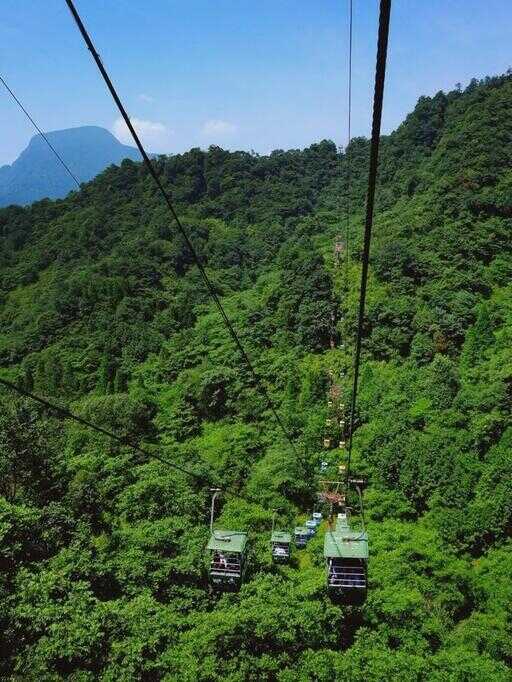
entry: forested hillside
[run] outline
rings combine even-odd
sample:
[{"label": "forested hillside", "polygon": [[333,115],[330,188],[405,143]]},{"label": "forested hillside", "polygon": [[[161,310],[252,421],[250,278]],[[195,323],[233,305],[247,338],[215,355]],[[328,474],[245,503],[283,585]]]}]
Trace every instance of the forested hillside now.
[{"label": "forested hillside", "polygon": [[[0,374],[160,455],[243,495],[219,498],[219,525],[248,531],[251,550],[248,574],[240,593],[215,595],[207,588],[205,546],[209,536],[209,487],[5,391],[0,394],[0,678],[10,680],[310,681],[512,681],[512,75],[472,82],[467,89],[423,98],[397,131],[383,139],[353,468],[369,481],[364,493],[370,549],[368,600],[362,607],[339,606],[328,599],[320,535],[287,567],[272,567],[268,543],[273,508],[279,508],[281,523],[291,529],[314,504],[320,462],[326,458],[334,471],[344,453],[323,450],[330,369],[341,376],[348,404],[359,281],[368,140],[354,139],[344,154],[326,140],[303,151],[276,151],[265,157],[215,148],[156,160],[157,167],[244,344],[297,444],[297,456],[286,443],[206,292],[200,276],[143,166],[130,160],[109,169],[66,199],[0,210]],[[350,262],[334,265],[334,237],[345,229],[347,158],[351,158]]]}]

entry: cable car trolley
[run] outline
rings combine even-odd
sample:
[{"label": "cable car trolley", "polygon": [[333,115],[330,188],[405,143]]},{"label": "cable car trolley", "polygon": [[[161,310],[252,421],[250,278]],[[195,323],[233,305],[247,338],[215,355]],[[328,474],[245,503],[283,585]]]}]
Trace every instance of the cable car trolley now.
[{"label": "cable car trolley", "polygon": [[276,563],[289,563],[291,552],[291,542],[292,540],[291,533],[284,531],[273,531],[271,535],[271,546],[272,560]]},{"label": "cable car trolley", "polygon": [[214,530],[207,545],[207,550],[210,555],[209,569],[208,571],[210,583],[215,589],[239,589],[242,582],[245,569],[247,540],[247,533],[226,530]]},{"label": "cable car trolley", "polygon": [[210,517],[210,538],[206,549],[209,556],[208,574],[210,584],[214,589],[227,590],[238,590],[242,583],[246,565],[247,549],[247,533],[239,531],[213,529],[214,522],[215,502],[221,490],[215,488],[211,489],[212,495]]},{"label": "cable car trolley", "polygon": [[294,536],[295,544],[297,548],[304,548],[311,537],[310,533],[308,528],[304,526],[299,526],[294,528]]},{"label": "cable car trolley", "polygon": [[274,509],[272,519],[272,528],[270,542],[272,561],[276,563],[288,563],[291,555],[291,546],[292,538],[291,533],[284,531],[275,529],[277,514],[278,516],[279,509]]},{"label": "cable car trolley", "polygon": [[311,537],[315,535],[316,533],[317,527],[318,525],[315,519],[310,519],[306,520],[305,525],[307,529],[310,536]]},{"label": "cable car trolley", "polygon": [[367,583],[367,565],[369,556],[368,547],[368,537],[366,532],[353,530],[349,525],[347,513],[341,513],[338,517],[335,529],[330,529],[326,532],[324,542],[324,556],[326,561],[327,575],[327,587],[332,596],[340,598],[347,603],[356,604],[362,603],[366,599]]}]

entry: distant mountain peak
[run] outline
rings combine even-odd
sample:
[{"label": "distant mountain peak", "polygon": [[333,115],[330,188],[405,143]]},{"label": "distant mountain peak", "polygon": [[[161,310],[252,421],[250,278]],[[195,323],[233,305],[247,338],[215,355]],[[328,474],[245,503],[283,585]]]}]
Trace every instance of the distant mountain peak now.
[{"label": "distant mountain peak", "polygon": [[[33,136],[26,147],[12,165],[7,165],[0,168],[0,206],[15,204],[25,205],[46,197],[54,199],[66,196],[71,190],[76,188],[72,179],[49,148],[41,135],[37,134]],[[90,125],[53,131],[45,133],[48,139],[76,177],[82,182],[87,182],[111,164],[120,164],[123,159],[128,158],[134,160],[140,159],[137,149],[120,143],[110,131],[99,126]]]}]

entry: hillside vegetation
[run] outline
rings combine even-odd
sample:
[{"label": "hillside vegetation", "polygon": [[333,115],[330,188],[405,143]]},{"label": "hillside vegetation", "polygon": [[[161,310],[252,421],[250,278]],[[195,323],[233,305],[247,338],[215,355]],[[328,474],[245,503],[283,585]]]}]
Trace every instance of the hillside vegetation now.
[{"label": "hillside vegetation", "polygon": [[[243,342],[297,444],[297,456],[286,443],[204,289],[199,273],[142,165],[129,160],[109,169],[66,199],[0,210],[0,363],[2,375],[151,450],[244,495],[220,498],[219,525],[249,531],[252,552],[246,582],[239,593],[216,595],[207,591],[204,549],[209,536],[209,487],[4,391],[0,399],[0,677],[9,680],[159,680],[187,682],[306,681],[504,682],[512,680],[512,115],[512,76],[473,81],[466,90],[422,98],[398,130],[382,139],[379,192],[372,255],[353,468],[369,480],[364,496],[370,544],[368,600],[361,608],[333,605],[326,593],[321,536],[290,567],[272,567],[268,547],[272,508],[280,508],[280,525],[290,528],[314,505],[320,461],[327,459],[335,472],[343,453],[323,450],[330,369],[341,377],[348,404],[358,291],[368,140],[354,139],[344,154],[327,140],[302,151],[276,151],[265,157],[215,148],[157,159],[158,169]],[[350,265],[334,266],[334,236],[344,230],[347,158],[352,167]]]}]

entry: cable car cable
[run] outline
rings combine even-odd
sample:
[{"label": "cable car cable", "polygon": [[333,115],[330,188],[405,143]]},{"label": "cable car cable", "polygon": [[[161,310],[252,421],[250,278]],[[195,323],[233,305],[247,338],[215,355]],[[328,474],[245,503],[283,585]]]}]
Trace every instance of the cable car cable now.
[{"label": "cable car cable", "polygon": [[162,196],[199,270],[205,284],[216,305],[225,325],[256,383],[260,387],[260,391],[264,398],[277,423],[296,456],[299,456],[291,436],[286,429],[268,392],[256,371],[241,342],[195,249],[186,230],[182,224],[176,212],[169,194],[164,187],[143,145],[113,84],[77,11],[72,0],[65,0],[67,5],[80,32],[123,119],[142,157],[144,163]]},{"label": "cable car cable", "polygon": [[391,0],[380,0],[379,26],[375,78],[370,155],[363,250],[357,333],[354,360],[354,373],[351,404],[348,455],[346,476],[347,484],[349,483],[356,401],[357,399],[360,364],[368,273],[370,248],[372,233],[374,208],[378,163],[381,124],[386,67],[391,5]]},{"label": "cable car cable", "polygon": [[351,121],[352,99],[352,54],[353,32],[353,0],[349,0],[349,48],[348,71],[348,100],[347,133],[347,144],[345,148],[345,157],[347,165],[347,186],[346,209],[346,261],[347,273],[346,277],[348,278],[349,255],[349,236],[350,214],[350,201],[351,179],[351,158],[347,151],[350,144],[351,136]]},{"label": "cable car cable", "polygon": [[360,509],[361,521],[362,525],[363,535],[366,531],[366,526],[365,521],[364,510],[362,494],[361,489],[359,485],[355,485],[358,494]]},{"label": "cable car cable", "polygon": [[[253,505],[255,501],[237,491],[222,487],[205,474],[193,471],[158,454],[150,451],[123,437],[76,414],[67,408],[52,402],[32,392],[22,388],[7,379],[0,377],[0,385],[19,394],[20,395],[40,404],[55,413],[62,418],[75,422],[105,436],[122,445],[130,448],[147,458],[154,459],[194,479],[202,485],[217,489],[223,494],[230,497],[237,498]],[[259,504],[266,511],[271,511],[271,509]]]},{"label": "cable car cable", "polygon": [[194,478],[202,483],[212,484],[206,477],[196,472],[194,472],[159,455],[151,452],[124,438],[72,412],[67,408],[61,406],[51,402],[46,399],[18,386],[14,383],[10,381],[0,377],[0,384],[7,388],[16,392],[21,395],[34,401],[55,412],[64,418],[78,423],[86,427],[106,436],[122,445],[129,447],[140,454],[157,460],[178,471]]},{"label": "cable car cable", "polygon": [[46,135],[37,124],[34,119],[4,79],[0,74],[0,80],[12,98],[28,119],[36,130],[41,136],[58,160],[77,186],[80,190],[80,182],[51,143]]}]

